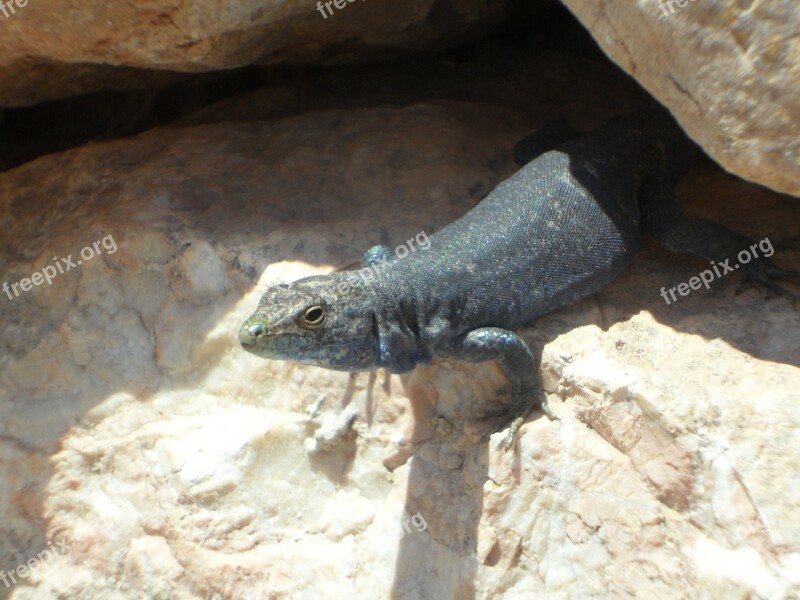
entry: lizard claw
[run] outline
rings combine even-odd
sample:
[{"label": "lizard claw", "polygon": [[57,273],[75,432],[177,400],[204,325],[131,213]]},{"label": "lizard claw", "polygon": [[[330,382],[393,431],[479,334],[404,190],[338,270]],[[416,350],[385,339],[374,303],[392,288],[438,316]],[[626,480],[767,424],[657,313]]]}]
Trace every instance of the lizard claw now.
[{"label": "lizard claw", "polygon": [[554,413],[550,407],[546,396],[541,399],[540,407],[542,411],[551,421],[556,421],[561,419]]},{"label": "lizard claw", "polygon": [[736,290],[737,296],[743,289],[743,283],[749,283],[776,296],[781,296],[790,299],[793,303],[795,309],[797,309],[797,297],[793,294],[773,281],[773,279],[784,278],[791,278],[800,279],[800,271],[791,271],[780,268],[767,261],[757,261],[743,267],[741,275],[742,279],[742,284]]},{"label": "lizard claw", "polygon": [[[502,448],[506,451],[510,450],[514,445],[516,438],[516,431],[512,432],[511,427],[503,432],[501,437],[498,443],[498,447]],[[492,432],[491,432],[485,436],[484,436],[486,440],[488,440]]]},{"label": "lizard claw", "polygon": [[[500,432],[507,424],[508,426],[504,433],[504,438],[500,445],[505,447],[506,451],[513,446],[518,431],[527,418],[528,410],[520,414],[519,412],[514,410],[513,404],[504,407],[498,412],[494,408],[484,411],[485,420],[496,419],[495,425],[488,430],[480,439],[480,443],[487,441],[493,433]],[[552,421],[557,421],[561,419],[552,410],[544,394],[539,404],[543,413]],[[518,415],[512,421],[508,419],[514,415]]]}]

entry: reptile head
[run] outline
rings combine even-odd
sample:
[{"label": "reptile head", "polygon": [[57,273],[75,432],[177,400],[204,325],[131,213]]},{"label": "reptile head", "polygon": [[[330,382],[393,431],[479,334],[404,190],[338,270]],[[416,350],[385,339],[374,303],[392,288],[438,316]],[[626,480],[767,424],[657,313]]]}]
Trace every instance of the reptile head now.
[{"label": "reptile head", "polygon": [[243,323],[239,333],[239,340],[244,349],[263,358],[279,360],[289,360],[305,364],[340,370],[353,371],[370,369],[377,365],[379,355],[377,331],[366,290],[343,284],[343,279],[338,273],[333,275],[308,277],[290,284],[282,284],[268,288],[262,297],[255,313]]}]

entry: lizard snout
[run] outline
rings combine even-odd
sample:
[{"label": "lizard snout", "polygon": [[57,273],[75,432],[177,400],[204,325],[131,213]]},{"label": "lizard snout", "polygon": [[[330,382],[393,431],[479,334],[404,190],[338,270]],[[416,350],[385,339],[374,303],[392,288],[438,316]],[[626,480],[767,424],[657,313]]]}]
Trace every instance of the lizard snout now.
[{"label": "lizard snout", "polygon": [[257,324],[245,325],[240,329],[239,336],[239,340],[242,345],[255,345],[258,339],[266,334],[266,329],[263,324]]}]

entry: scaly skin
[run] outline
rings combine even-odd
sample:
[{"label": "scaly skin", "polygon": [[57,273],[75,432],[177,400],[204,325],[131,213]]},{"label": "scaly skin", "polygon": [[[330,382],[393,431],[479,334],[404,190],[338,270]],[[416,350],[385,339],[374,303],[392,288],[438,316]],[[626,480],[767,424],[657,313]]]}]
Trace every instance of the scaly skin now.
[{"label": "scaly skin", "polygon": [[[669,249],[719,260],[747,248],[754,242],[712,222],[682,218],[671,189],[700,153],[662,108],[649,108],[580,136],[561,121],[523,140],[514,151],[518,161],[527,164],[460,219],[430,237],[430,248],[393,261],[387,248],[379,246],[368,251],[362,271],[305,278],[291,284],[271,287],[265,292],[255,313],[243,324],[239,336],[244,349],[267,359],[287,360],[339,370],[356,371],[384,368],[394,373],[405,373],[437,356],[472,362],[497,359],[511,385],[511,400],[495,424],[495,430],[510,424],[509,441],[535,404],[552,417],[541,391],[536,359],[524,340],[510,330],[601,290],[625,270],[638,248],[643,228]],[[771,277],[796,276],[761,259],[751,262],[745,275],[751,280],[780,293]]]}]

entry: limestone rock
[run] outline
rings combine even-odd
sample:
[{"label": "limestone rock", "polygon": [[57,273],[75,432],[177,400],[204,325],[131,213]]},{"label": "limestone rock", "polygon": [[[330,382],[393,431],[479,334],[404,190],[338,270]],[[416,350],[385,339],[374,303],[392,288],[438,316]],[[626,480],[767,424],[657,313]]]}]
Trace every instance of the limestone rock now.
[{"label": "limestone rock", "polygon": [[749,3],[730,2],[726,0],[608,0],[598,3],[575,0],[563,0],[590,31],[607,54],[672,111],[689,134],[718,162],[733,173],[776,190],[800,196],[800,37],[800,14],[794,1],[777,0]]},{"label": "limestone rock", "polygon": [[[658,289],[691,278],[703,265],[647,246],[623,279],[590,299],[551,315],[521,333],[543,352],[542,373],[559,422],[532,413],[513,452],[472,442],[474,410],[489,397],[502,401],[504,381],[496,366],[439,361],[404,376],[342,373],[259,359],[238,347],[236,333],[266,285],[345,267],[376,243],[397,244],[422,231],[432,233],[465,212],[493,185],[513,172],[510,148],[527,130],[529,116],[498,104],[445,101],[407,106],[323,111],[270,121],[158,129],[131,139],[92,145],[47,157],[0,174],[0,221],[2,273],[14,283],[70,255],[76,266],[10,300],[0,296],[0,566],[7,573],[34,561],[9,589],[13,600],[128,598],[399,598],[726,597],[789,598],[800,593],[800,318],[785,298],[766,301],[753,289],[736,297],[732,277],[666,307]],[[690,205],[751,235],[785,236],[800,208],[788,199],[708,168],[696,172],[680,191]],[[788,252],[780,257],[797,267],[800,256]]]},{"label": "limestone rock", "polygon": [[111,71],[109,66],[194,72],[238,67],[256,63],[329,63],[372,60],[414,50],[433,50],[447,48],[489,31],[504,15],[506,0],[422,0],[411,2],[335,0],[344,7],[327,16],[318,11],[315,2],[286,2],[199,0],[175,3],[90,0],[77,4],[60,0],[16,1],[14,13],[0,19],[0,106],[20,106],[77,93],[109,89],[145,88],[159,78],[154,73],[138,74],[130,69]]}]

